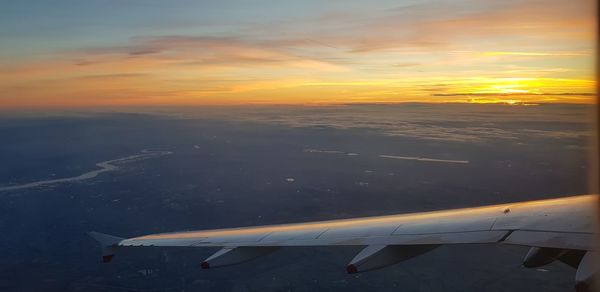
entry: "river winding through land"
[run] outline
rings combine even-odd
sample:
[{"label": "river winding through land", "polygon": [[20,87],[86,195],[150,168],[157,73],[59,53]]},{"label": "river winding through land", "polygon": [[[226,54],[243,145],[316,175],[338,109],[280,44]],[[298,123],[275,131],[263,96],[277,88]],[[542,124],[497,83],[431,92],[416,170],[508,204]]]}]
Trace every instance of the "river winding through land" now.
[{"label": "river winding through land", "polygon": [[29,183],[2,187],[0,187],[0,192],[5,191],[9,191],[36,187],[46,185],[86,180],[94,178],[102,173],[116,170],[120,167],[116,164],[128,163],[145,159],[154,158],[172,154],[170,151],[158,150],[149,150],[143,149],[141,153],[124,157],[101,162],[100,162],[95,165],[101,169],[94,170],[78,175],[78,176],[55,179],[37,181]]}]

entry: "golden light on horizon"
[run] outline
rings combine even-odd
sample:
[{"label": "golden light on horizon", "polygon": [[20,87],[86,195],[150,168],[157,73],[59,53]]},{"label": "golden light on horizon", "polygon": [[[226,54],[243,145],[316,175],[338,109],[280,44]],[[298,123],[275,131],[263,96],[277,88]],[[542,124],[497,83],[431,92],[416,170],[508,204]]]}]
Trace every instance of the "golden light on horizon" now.
[{"label": "golden light on horizon", "polygon": [[[550,0],[543,8],[533,1],[512,2],[501,8],[483,0],[471,13],[451,8],[434,10],[425,3],[401,10],[383,6],[375,10],[367,4],[350,7],[333,6],[308,12],[282,11],[251,25],[243,19],[224,19],[211,25],[190,24],[182,27],[160,26],[155,18],[141,19],[152,25],[132,32],[123,29],[129,18],[103,29],[81,23],[84,34],[64,35],[58,29],[45,32],[56,34],[54,39],[41,38],[38,31],[45,29],[8,16],[3,20],[23,31],[3,39],[4,50],[0,52],[0,108],[37,107],[69,107],[151,105],[335,104],[339,103],[460,102],[545,103],[593,103],[595,98],[594,56],[595,20],[591,1]],[[48,26],[61,25],[61,19],[47,18]],[[203,5],[179,9],[203,11]],[[288,19],[285,29],[274,25]],[[369,20],[360,16],[370,12]],[[251,9],[240,4],[239,9]]]}]

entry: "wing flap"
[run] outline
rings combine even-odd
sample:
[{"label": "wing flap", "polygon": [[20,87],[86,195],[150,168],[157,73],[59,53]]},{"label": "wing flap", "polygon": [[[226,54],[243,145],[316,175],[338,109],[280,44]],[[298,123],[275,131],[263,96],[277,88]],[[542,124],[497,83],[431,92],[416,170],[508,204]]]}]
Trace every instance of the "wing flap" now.
[{"label": "wing flap", "polygon": [[554,232],[536,231],[522,230],[518,230],[511,233],[502,243],[529,246],[581,250],[595,250],[596,248],[594,239],[595,235],[590,233]]}]

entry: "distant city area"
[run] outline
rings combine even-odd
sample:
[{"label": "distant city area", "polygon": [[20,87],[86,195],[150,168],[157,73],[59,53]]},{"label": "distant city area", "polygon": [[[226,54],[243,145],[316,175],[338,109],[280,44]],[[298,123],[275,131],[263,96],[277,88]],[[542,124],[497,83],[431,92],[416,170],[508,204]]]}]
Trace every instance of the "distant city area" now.
[{"label": "distant city area", "polygon": [[359,248],[286,248],[249,263],[212,270],[200,270],[199,264],[213,249],[150,249],[119,253],[110,264],[101,264],[99,247],[85,233],[92,230],[127,237],[160,232],[288,223],[446,209],[582,194],[586,193],[592,105],[541,104],[537,106],[484,104],[413,104],[387,105],[370,104],[309,107],[294,106],[247,106],[125,110],[4,113],[0,115],[0,224],[1,236],[0,291],[347,291],[509,291],[513,290],[560,291],[572,289],[574,269],[557,262],[538,270],[520,267],[527,247],[481,245],[440,247],[432,252],[382,270],[355,275],[346,275],[345,266]]}]

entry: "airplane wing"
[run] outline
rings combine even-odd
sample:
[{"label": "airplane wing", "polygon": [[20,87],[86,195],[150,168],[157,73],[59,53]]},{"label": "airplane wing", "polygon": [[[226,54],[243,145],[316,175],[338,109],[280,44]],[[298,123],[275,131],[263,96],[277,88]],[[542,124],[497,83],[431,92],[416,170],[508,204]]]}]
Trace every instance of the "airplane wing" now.
[{"label": "airplane wing", "polygon": [[598,196],[593,195],[580,196],[470,208],[385,216],[291,224],[155,234],[124,239],[95,232],[89,234],[103,245],[103,258],[105,262],[109,261],[117,250],[140,247],[221,247],[221,249],[200,264],[204,269],[241,263],[287,246],[334,246],[347,245],[366,246],[346,267],[349,274],[381,268],[420,255],[441,245],[452,244],[496,243],[532,246],[523,263],[527,267],[537,267],[559,260],[577,268],[576,281],[579,288],[588,286],[596,270],[594,258],[596,257],[597,215]]}]

